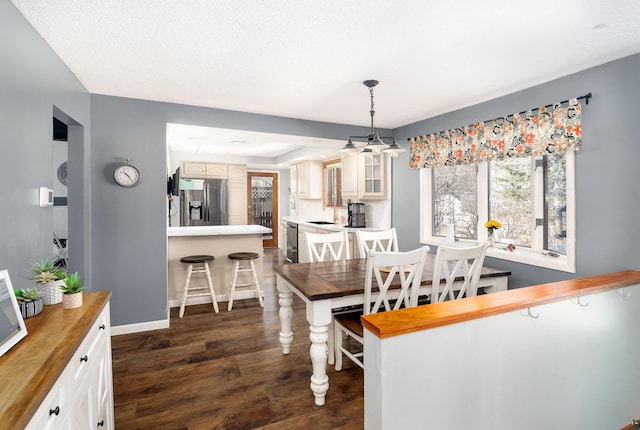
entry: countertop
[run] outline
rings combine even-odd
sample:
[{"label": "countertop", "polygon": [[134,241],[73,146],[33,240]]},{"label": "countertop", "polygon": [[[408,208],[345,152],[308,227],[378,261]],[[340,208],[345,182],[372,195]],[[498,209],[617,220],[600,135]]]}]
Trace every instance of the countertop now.
[{"label": "countertop", "polygon": [[379,231],[385,229],[379,228],[372,228],[368,227],[360,228],[348,227],[339,223],[333,224],[316,224],[309,221],[323,221],[332,222],[325,220],[319,219],[315,219],[310,216],[285,216],[280,219],[286,222],[290,222],[310,227],[317,228],[329,231],[344,231],[342,230],[353,231],[361,230],[366,231]]},{"label": "countertop", "polygon": [[257,225],[223,225],[221,226],[200,226],[178,227],[168,227],[167,231],[168,237],[206,236],[237,235],[254,235],[258,234],[271,233],[272,229]]}]

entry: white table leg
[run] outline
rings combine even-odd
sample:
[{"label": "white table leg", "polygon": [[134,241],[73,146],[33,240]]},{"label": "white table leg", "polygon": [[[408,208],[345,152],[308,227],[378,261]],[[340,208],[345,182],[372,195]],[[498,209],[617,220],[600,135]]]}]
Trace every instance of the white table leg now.
[{"label": "white table leg", "polygon": [[283,354],[290,354],[291,345],[293,340],[292,325],[292,316],[293,312],[292,305],[292,292],[282,279],[278,277],[277,282],[277,287],[279,294],[279,314],[281,325],[281,329],[279,334],[279,338],[282,348]]},{"label": "white table leg", "polygon": [[328,335],[328,325],[316,326],[310,324],[310,335],[309,337],[311,341],[310,354],[313,370],[310,386],[315,398],[315,405],[324,405],[325,401],[325,397],[329,387],[328,378],[326,370],[328,351],[327,345]]}]

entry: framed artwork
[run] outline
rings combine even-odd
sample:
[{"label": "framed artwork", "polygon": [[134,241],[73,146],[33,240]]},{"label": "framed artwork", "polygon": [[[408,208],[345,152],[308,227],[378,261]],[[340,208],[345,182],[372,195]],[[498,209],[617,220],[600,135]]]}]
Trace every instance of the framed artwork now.
[{"label": "framed artwork", "polygon": [[0,357],[27,335],[27,330],[19,308],[7,270],[0,270]]}]

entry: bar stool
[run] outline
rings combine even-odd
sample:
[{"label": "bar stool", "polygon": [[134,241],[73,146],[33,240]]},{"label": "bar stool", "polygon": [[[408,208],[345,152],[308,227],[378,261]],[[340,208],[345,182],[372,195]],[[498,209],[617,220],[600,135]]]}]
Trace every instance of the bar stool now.
[{"label": "bar stool", "polygon": [[[227,290],[228,306],[228,312],[232,309],[234,295],[237,287],[252,287],[246,289],[246,290],[255,292],[261,306],[264,307],[264,303],[253,260],[258,259],[260,254],[249,252],[229,253],[228,258],[234,261],[232,272],[232,279]],[[244,284],[237,284],[238,272],[251,272],[252,282]],[[245,263],[242,267],[240,264],[241,262]]]},{"label": "bar stool", "polygon": [[[193,255],[191,256],[186,256],[180,259],[180,262],[187,264],[186,276],[181,301],[179,317],[183,318],[187,297],[211,296],[214,310],[217,314],[219,310],[212,282],[208,263],[216,259],[210,255]],[[193,273],[205,273],[208,281],[208,287],[195,287],[190,289],[190,281]],[[205,290],[204,291],[208,290],[208,292],[196,292]]]}]

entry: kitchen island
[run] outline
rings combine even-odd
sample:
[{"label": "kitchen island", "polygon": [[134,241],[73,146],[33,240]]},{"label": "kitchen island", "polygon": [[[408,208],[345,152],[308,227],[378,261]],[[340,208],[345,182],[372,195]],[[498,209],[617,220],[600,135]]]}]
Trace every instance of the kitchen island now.
[{"label": "kitchen island", "polygon": [[[180,262],[180,258],[190,255],[206,254],[215,256],[215,261],[209,263],[214,289],[216,293],[217,301],[226,301],[226,289],[231,279],[232,262],[227,258],[228,254],[236,252],[254,252],[262,256],[255,263],[258,279],[262,281],[263,269],[263,234],[271,233],[271,229],[257,225],[227,225],[217,226],[168,227],[168,291],[169,307],[180,307],[180,300],[184,285],[186,265]],[[206,278],[202,276],[193,276],[191,280],[191,286],[206,286]],[[195,297],[187,300],[187,305],[211,302],[209,297]],[[243,299],[243,292],[238,292],[234,298]]]}]

